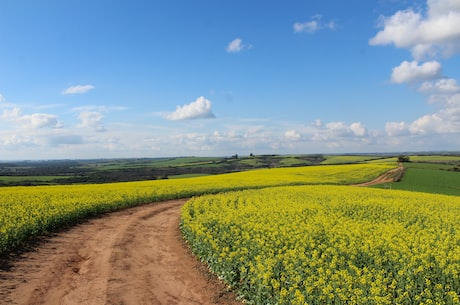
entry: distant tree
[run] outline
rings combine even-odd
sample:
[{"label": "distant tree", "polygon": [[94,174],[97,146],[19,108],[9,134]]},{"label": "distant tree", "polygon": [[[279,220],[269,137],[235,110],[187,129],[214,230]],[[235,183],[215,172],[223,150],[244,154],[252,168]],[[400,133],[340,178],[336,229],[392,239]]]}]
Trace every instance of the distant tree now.
[{"label": "distant tree", "polygon": [[410,162],[410,158],[411,157],[402,155],[398,157],[398,162]]},{"label": "distant tree", "polygon": [[254,157],[253,153],[250,153],[249,157],[250,155],[250,157]]}]

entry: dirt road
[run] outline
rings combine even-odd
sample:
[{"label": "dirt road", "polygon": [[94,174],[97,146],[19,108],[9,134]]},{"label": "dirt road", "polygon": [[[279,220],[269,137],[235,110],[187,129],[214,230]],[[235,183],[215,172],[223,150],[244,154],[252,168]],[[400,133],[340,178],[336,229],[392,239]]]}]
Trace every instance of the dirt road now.
[{"label": "dirt road", "polygon": [[179,228],[179,211],[185,200],[176,200],[140,206],[109,214],[83,223],[42,242],[35,250],[24,254],[18,259],[9,262],[0,266],[0,304],[41,305],[39,304],[79,305],[86,304],[90,305],[109,304],[113,305],[176,304],[240,304],[232,293],[226,291],[225,286],[206,272],[206,268],[194,259],[181,238]]},{"label": "dirt road", "polygon": [[375,179],[370,181],[358,184],[353,185],[355,186],[370,186],[387,183],[395,182],[395,180],[400,179],[404,173],[405,169],[403,165],[401,164],[400,163],[398,167],[388,171]]}]

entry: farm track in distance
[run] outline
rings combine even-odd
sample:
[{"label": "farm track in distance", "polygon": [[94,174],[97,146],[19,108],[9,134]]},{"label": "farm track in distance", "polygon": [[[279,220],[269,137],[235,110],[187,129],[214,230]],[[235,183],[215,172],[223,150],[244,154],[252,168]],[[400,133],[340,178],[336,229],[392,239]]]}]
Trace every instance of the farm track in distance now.
[{"label": "farm track in distance", "polygon": [[387,183],[395,182],[395,178],[399,176],[399,179],[401,179],[405,169],[403,165],[401,164],[400,163],[398,167],[388,171],[385,173],[379,176],[375,179],[370,181],[358,184],[353,185],[355,186],[370,186]]}]

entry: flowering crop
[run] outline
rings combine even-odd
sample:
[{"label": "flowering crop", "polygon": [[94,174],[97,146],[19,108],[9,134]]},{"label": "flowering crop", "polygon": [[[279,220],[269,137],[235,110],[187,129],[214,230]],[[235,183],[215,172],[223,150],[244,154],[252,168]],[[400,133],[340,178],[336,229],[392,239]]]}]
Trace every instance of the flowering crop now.
[{"label": "flowering crop", "polygon": [[289,186],[234,192],[204,196],[190,200],[183,207],[181,213],[181,230],[198,257],[209,265],[210,269],[239,291],[249,304],[460,304],[460,197],[409,192],[338,186]]},{"label": "flowering crop", "polygon": [[0,256],[10,250],[19,247],[30,238],[83,218],[129,206],[148,202],[187,197],[224,191],[266,187],[271,186],[320,183],[325,184],[355,183],[368,180],[391,168],[391,165],[370,165],[362,164],[360,165],[287,168],[260,170],[230,174],[174,180],[163,180],[136,182],[87,185],[24,187],[8,187],[0,188]]}]

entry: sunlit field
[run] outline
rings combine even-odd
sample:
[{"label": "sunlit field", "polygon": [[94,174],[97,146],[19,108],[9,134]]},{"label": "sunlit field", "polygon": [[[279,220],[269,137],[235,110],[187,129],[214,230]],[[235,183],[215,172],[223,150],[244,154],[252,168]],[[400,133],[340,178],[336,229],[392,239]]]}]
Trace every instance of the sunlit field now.
[{"label": "sunlit field", "polygon": [[251,304],[459,304],[460,274],[460,197],[408,192],[337,186],[297,186],[252,190],[199,197],[187,202],[182,211],[182,231],[196,255],[210,266],[211,270],[235,288]]},{"label": "sunlit field", "polygon": [[64,225],[102,213],[140,204],[170,199],[183,198],[232,190],[238,190],[286,185],[325,184],[344,184],[357,183],[371,179],[395,166],[395,164],[375,165],[360,164],[344,166],[322,166],[257,170],[230,174],[182,179],[119,183],[78,185],[59,186],[9,187],[0,188],[0,255],[6,253],[12,249],[16,249],[32,238],[41,234],[58,229]]}]

